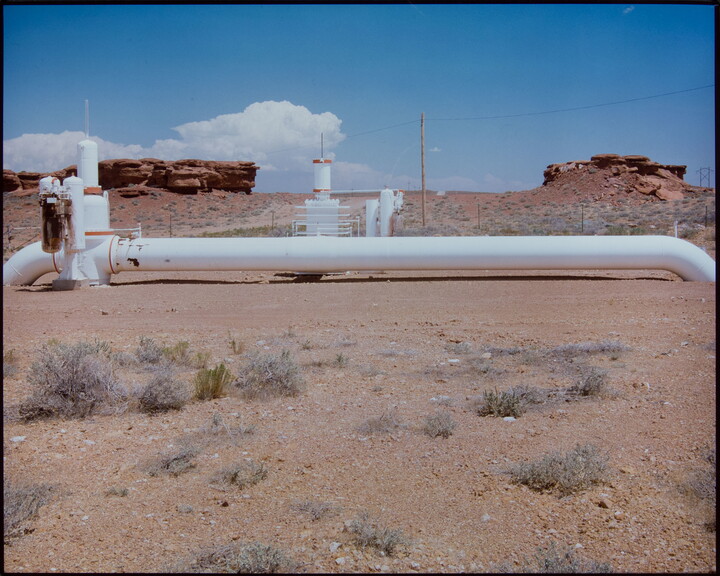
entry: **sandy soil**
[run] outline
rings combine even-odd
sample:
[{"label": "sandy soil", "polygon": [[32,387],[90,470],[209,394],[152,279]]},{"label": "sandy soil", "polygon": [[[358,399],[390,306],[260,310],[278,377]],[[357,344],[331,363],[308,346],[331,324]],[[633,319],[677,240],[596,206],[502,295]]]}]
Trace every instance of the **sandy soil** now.
[{"label": "sandy soil", "polygon": [[[522,568],[540,546],[572,546],[580,558],[610,563],[619,572],[715,572],[714,500],[702,499],[692,487],[711,472],[706,456],[716,447],[716,284],[682,281],[672,273],[659,271],[513,272],[445,272],[330,275],[315,283],[269,273],[133,274],[114,276],[112,286],[53,293],[49,274],[30,287],[3,287],[3,347],[15,357],[18,372],[4,379],[4,473],[15,481],[54,485],[52,498],[26,526],[26,533],[4,543],[5,572],[151,572],[189,563],[205,547],[255,541],[281,548],[305,572],[475,572]],[[298,397],[249,401],[233,393],[221,399],[189,402],[183,409],[151,417],[136,410],[81,419],[19,422],[9,417],[13,407],[32,393],[27,380],[43,343],[101,340],[116,352],[134,353],[143,335],[167,347],[186,340],[192,352],[209,352],[211,366],[223,361],[236,374],[254,354],[277,355],[287,349],[303,374],[306,386]],[[288,225],[302,197],[278,195],[178,197],[158,192],[136,199],[113,200],[112,226],[132,227],[142,218],[144,235],[177,236],[233,226]],[[509,466],[590,442],[608,457],[608,475],[604,483],[565,497],[514,484],[506,473]],[[514,421],[479,416],[472,406],[484,392],[521,385],[556,392],[556,398],[534,406]],[[191,438],[200,438],[217,416],[231,429],[251,426],[255,432],[241,437],[218,433],[195,459],[196,467],[178,476],[149,476],[146,466]],[[543,196],[533,191],[500,195],[464,194],[428,198],[432,223],[462,214],[472,227],[480,202],[492,212],[501,210],[512,194],[518,204],[543,202]],[[408,541],[393,557],[354,545],[346,524],[364,512],[390,529],[402,530]],[[31,194],[4,195],[4,219],[15,226],[14,244],[31,241],[38,218]],[[262,482],[245,489],[219,489],[211,479],[220,469],[249,459],[265,464],[269,475]],[[562,393],[593,368],[605,371],[612,392],[602,397],[572,398]],[[458,424],[450,438],[432,438],[422,432],[424,419],[442,409]],[[117,376],[130,389],[139,390],[153,374],[142,365],[117,366]],[[384,414],[393,414],[399,425],[388,434],[365,434],[361,425]],[[305,499],[331,507],[317,520],[295,506]],[[586,353],[582,350],[608,341],[626,351]],[[178,367],[176,376],[190,388],[195,369]],[[420,201],[410,196],[410,219],[417,225]],[[702,236],[707,252],[715,257],[714,233]],[[365,199],[348,198],[357,211]]]},{"label": "sandy soil", "polygon": [[[19,374],[4,381],[4,405],[16,404],[29,393],[25,378],[40,346],[53,338],[65,343],[96,338],[110,342],[114,350],[134,352],[142,334],[168,345],[181,340],[238,370],[250,353],[276,354],[287,348],[304,373],[306,387],[298,397],[263,401],[242,400],[236,395],[210,401],[193,401],[180,411],[152,417],[136,412],[64,421],[4,422],[4,473],[20,480],[55,484],[55,496],[29,524],[31,531],[5,545],[4,570],[14,572],[92,572],[159,571],[187,559],[203,547],[256,540],[282,549],[307,572],[438,571],[487,571],[502,563],[515,569],[549,542],[577,547],[579,557],[610,563],[615,571],[715,571],[716,535],[706,527],[711,507],[687,489],[715,441],[716,304],[714,283],[683,282],[667,272],[560,276],[466,273],[339,275],[308,284],[269,274],[132,275],[104,288],[54,293],[45,277],[36,286],[3,288],[3,345],[19,359]],[[578,443],[593,443],[608,455],[610,473],[605,483],[565,498],[513,484],[503,472],[510,464],[573,448]],[[476,415],[470,402],[484,391],[523,384],[557,390],[570,386],[589,365],[606,370],[615,396],[539,404],[514,421]],[[232,426],[254,426],[255,432],[236,441],[221,435],[197,457],[197,467],[179,476],[148,476],[142,465],[206,427],[216,413]],[[355,547],[344,524],[365,511],[391,529],[401,529],[410,542],[392,558]],[[221,492],[210,487],[210,477],[224,466],[249,458],[267,465],[268,478],[251,488]],[[560,345],[618,341],[629,348],[618,355],[578,353],[560,360],[550,352]],[[442,407],[458,425],[452,437],[432,439],[420,431],[424,418]],[[362,435],[357,427],[391,409],[401,425],[389,435]],[[315,521],[292,507],[303,498],[333,504],[335,512]],[[147,375],[126,368],[122,375],[128,385],[139,385]],[[244,354],[232,354],[230,338],[245,345]],[[127,496],[107,495],[110,488],[127,488]],[[343,368],[332,362],[340,353],[347,361]],[[479,359],[491,370],[477,370]]]}]

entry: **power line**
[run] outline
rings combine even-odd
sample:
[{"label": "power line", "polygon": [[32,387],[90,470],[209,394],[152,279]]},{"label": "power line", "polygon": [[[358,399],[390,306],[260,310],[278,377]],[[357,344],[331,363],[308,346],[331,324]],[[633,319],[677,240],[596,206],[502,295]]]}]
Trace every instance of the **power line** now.
[{"label": "power line", "polygon": [[432,118],[429,120],[440,121],[477,120],[502,119],[541,115],[582,110],[597,108],[622,104],[646,100],[684,93],[710,88],[712,88],[716,85],[713,84],[704,86],[654,95],[597,104],[536,112],[531,112],[505,115],[451,118]]},{"label": "power line", "polygon": [[[640,97],[604,103],[573,107],[550,110],[501,115],[446,118],[425,118],[425,121],[454,121],[485,120],[504,119],[544,115],[590,109],[617,105],[647,100],[685,93],[702,90],[715,87],[714,83],[704,86]],[[404,122],[352,134],[346,136],[345,140],[356,137],[375,133],[413,124],[418,124],[420,121],[416,119]],[[271,154],[296,150],[309,147],[306,145],[301,145],[289,148],[267,152],[267,154]]]}]

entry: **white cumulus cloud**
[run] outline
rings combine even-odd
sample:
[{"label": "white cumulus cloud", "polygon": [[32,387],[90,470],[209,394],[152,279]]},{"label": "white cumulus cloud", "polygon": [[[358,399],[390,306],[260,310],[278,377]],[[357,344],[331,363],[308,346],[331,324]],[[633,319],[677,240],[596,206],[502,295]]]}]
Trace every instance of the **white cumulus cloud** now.
[{"label": "white cumulus cloud", "polygon": [[[241,112],[221,115],[210,119],[187,123],[174,128],[179,138],[156,140],[152,146],[144,147],[135,144],[127,145],[111,142],[98,137],[91,137],[98,145],[99,159],[152,157],[167,160],[190,158],[210,160],[235,160],[256,162],[262,170],[297,171],[312,172],[312,159],[320,154],[321,133],[326,151],[330,151],[346,138],[341,131],[341,120],[331,112],[315,114],[306,108],[287,101],[266,101],[251,104]],[[44,172],[55,171],[77,162],[77,143],[84,138],[84,133],[67,131],[60,134],[26,134],[3,142],[3,167],[15,171],[33,171]],[[329,152],[324,155],[332,159],[333,154]]]},{"label": "white cumulus cloud", "polygon": [[[3,142],[3,167],[15,171],[52,172],[77,163],[77,143],[86,138],[84,132],[78,131],[66,131],[59,134],[26,134]],[[138,145],[125,146],[107,141],[97,137],[89,137],[98,144],[98,152],[99,160],[110,158],[135,158],[142,151],[142,147]]]}]

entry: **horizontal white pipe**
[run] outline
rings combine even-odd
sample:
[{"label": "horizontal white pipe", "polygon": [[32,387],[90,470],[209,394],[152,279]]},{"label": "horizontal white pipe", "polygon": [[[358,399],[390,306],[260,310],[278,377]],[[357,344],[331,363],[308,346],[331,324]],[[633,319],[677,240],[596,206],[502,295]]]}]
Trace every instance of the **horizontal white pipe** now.
[{"label": "horizontal white pipe", "polygon": [[715,281],[715,261],[698,247],[686,241],[665,236],[548,236],[544,237],[407,237],[325,238],[319,237],[255,238],[149,238],[117,241],[113,257],[113,273],[130,270],[151,271],[195,271],[250,270],[312,272],[319,273],[371,270],[484,270],[660,269],[671,271],[686,280]]},{"label": "horizontal white pipe", "polygon": [[[51,272],[60,272],[60,264],[63,260],[63,252],[56,253],[55,255],[47,253],[43,251],[41,242],[36,242],[23,248],[13,255],[3,266],[3,285],[31,285],[42,276]],[[57,262],[57,269],[53,263],[54,261],[53,256],[55,256],[55,262]]]},{"label": "horizontal white pipe", "polygon": [[[49,254],[43,251],[41,242],[36,242],[23,248],[12,256],[3,266],[3,285],[31,285],[43,275],[54,272],[61,273],[65,259],[65,249],[53,254]],[[80,253],[79,258],[83,263],[77,263],[92,284],[108,284],[110,277],[110,256],[114,243],[118,240],[118,236],[105,236],[101,237],[86,237],[86,249]]]},{"label": "horizontal white pipe", "polygon": [[[114,235],[86,252],[86,257],[91,259],[100,276],[127,271],[229,271],[250,270],[307,272],[321,273],[372,270],[493,270],[655,269],[671,271],[687,281],[715,281],[715,261],[698,247],[686,241],[666,236],[575,236],[521,237],[399,237],[349,238],[315,237],[261,238],[149,238],[121,239]],[[30,285],[43,275],[55,271],[52,255],[44,253],[38,241],[16,253],[3,267],[3,285]],[[55,261],[62,262],[62,253],[57,253]]]}]

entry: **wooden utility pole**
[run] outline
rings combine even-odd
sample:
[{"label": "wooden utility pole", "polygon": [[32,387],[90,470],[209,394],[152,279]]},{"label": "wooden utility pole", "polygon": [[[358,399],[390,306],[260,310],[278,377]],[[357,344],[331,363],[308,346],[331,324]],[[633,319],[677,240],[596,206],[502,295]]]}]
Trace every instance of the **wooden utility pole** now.
[{"label": "wooden utility pole", "polygon": [[424,113],[421,113],[421,165],[422,193],[422,226],[425,227],[426,225],[426,194],[425,171],[425,150],[424,127]]}]

